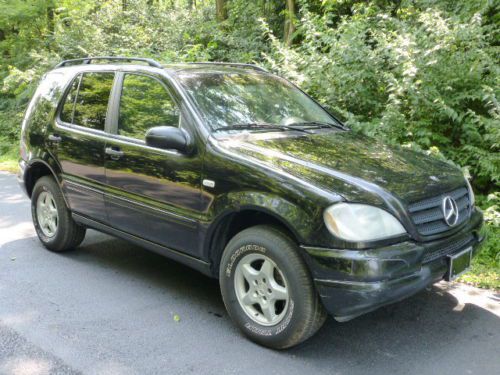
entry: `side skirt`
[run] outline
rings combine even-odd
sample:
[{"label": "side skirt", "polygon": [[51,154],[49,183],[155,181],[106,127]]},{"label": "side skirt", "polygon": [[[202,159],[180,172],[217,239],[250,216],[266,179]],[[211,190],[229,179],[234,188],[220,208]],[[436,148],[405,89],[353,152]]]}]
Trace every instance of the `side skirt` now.
[{"label": "side skirt", "polygon": [[127,240],[140,246],[190,267],[210,277],[214,277],[212,272],[210,263],[201,260],[155,243],[116,229],[109,226],[75,213],[72,213],[72,216],[75,221],[80,224],[107,234]]}]

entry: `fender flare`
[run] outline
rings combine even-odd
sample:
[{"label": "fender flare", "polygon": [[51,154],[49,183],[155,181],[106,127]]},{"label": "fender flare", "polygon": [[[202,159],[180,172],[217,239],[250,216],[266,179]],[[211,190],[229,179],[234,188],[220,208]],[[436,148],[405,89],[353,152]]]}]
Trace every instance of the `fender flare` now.
[{"label": "fender flare", "polygon": [[[213,219],[205,224],[205,231],[204,242],[202,253],[203,258],[210,259],[212,256],[213,241],[216,237],[221,225],[229,216],[247,211],[263,213],[278,222],[291,233],[298,244],[308,243],[314,231],[318,227],[317,223],[322,222],[322,212],[319,206],[314,212],[308,212],[296,204],[288,201],[278,196],[255,192],[235,192],[219,198],[209,214]],[[220,206],[221,210],[217,210]]]},{"label": "fender flare", "polygon": [[[44,165],[50,172],[56,181],[62,192],[63,192],[63,181],[61,175],[60,169],[55,160],[50,157],[49,156],[49,160],[45,160],[41,158],[38,157],[30,159],[26,164],[26,167],[23,174],[23,179],[27,192],[29,192],[29,197],[31,198],[32,189],[31,191],[28,190],[26,184],[28,172],[30,174],[30,170],[38,164]],[[67,207],[70,207],[66,197],[64,193],[62,195]],[[56,165],[51,165],[50,161]],[[58,172],[56,171],[56,167],[60,171]]]}]

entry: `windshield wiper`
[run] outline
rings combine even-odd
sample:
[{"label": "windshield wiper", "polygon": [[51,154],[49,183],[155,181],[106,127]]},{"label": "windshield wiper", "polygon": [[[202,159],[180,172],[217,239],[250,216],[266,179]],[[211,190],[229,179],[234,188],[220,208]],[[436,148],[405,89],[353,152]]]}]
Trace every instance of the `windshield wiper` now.
[{"label": "windshield wiper", "polygon": [[283,125],[276,124],[260,123],[248,123],[244,124],[238,124],[221,127],[212,131],[215,132],[229,130],[234,130],[257,129],[281,130],[290,130],[302,132],[306,133],[311,134],[311,132],[305,129],[300,128],[295,126]]},{"label": "windshield wiper", "polygon": [[316,121],[306,121],[302,122],[293,123],[289,126],[313,126],[319,128],[336,128],[344,130],[348,130],[349,129],[340,124],[336,123],[331,123]]}]

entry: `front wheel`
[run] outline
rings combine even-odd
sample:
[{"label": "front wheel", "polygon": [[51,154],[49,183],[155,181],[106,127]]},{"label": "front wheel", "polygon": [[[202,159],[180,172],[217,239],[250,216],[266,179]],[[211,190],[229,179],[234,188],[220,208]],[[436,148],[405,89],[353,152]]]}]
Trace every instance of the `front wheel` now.
[{"label": "front wheel", "polygon": [[74,248],[82,242],[85,236],[86,231],[85,227],[79,225],[72,219],[70,210],[67,207],[59,187],[55,180],[49,176],[42,176],[36,183],[33,189],[31,200],[31,205],[33,222],[38,236],[43,245],[48,249],[57,252],[63,252]]},{"label": "front wheel", "polygon": [[261,345],[276,349],[283,349],[297,345],[313,335],[325,321],[326,313],[316,292],[308,270],[300,256],[296,244],[278,229],[262,226],[257,226],[245,230],[236,235],[226,247],[220,264],[220,286],[226,308],[231,318],[245,335]]}]

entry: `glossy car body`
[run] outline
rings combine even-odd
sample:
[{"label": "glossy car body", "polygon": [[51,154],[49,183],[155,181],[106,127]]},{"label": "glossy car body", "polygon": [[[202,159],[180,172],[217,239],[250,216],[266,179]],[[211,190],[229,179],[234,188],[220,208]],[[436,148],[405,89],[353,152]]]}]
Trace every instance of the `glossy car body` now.
[{"label": "glossy car body", "polygon": [[[337,320],[346,320],[415,293],[436,280],[442,279],[447,271],[446,255],[471,246],[476,252],[481,242],[482,214],[472,204],[472,193],[459,169],[418,153],[386,145],[342,129],[318,129],[309,133],[294,132],[250,133],[212,133],[194,102],[178,78],[179,74],[226,74],[234,73],[264,75],[269,73],[250,67],[227,64],[194,64],[155,66],[132,64],[84,64],[58,68],[47,74],[29,106],[23,123],[19,180],[29,196],[37,177],[49,174],[55,176],[76,221],[86,226],[124,238],[216,277],[222,252],[229,239],[241,230],[257,224],[277,225],[292,238],[300,248],[325,307]],[[117,129],[120,86],[125,72],[147,75],[161,82],[177,103],[181,114],[181,127],[193,146],[186,152],[155,148],[119,135]],[[388,211],[402,223],[408,234],[377,241],[352,243],[333,236],[324,225],[324,211],[333,204],[344,201],[368,204]],[[61,103],[74,77],[81,72],[104,72],[114,72],[114,84],[109,101],[104,132],[63,122],[60,117]],[[443,197],[452,194],[461,202],[461,221],[454,227],[423,223],[415,215],[421,205],[439,205]]]}]

